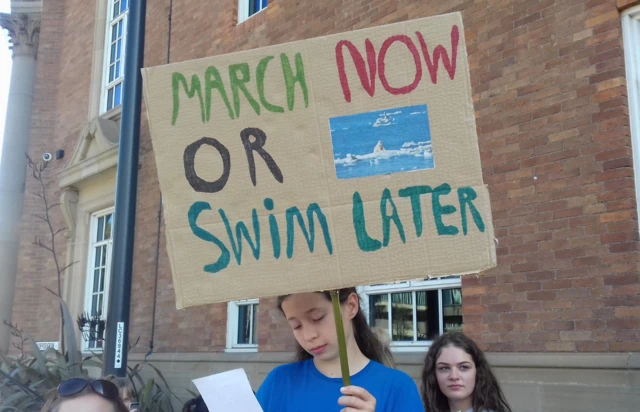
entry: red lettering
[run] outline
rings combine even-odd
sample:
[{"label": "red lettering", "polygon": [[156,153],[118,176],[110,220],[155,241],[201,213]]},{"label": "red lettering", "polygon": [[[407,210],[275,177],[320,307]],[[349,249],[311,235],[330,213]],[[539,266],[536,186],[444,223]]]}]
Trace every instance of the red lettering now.
[{"label": "red lettering", "polygon": [[[408,94],[409,93],[416,89],[421,80],[422,74],[422,68],[419,53],[411,39],[405,35],[396,35],[385,40],[381,47],[378,58],[379,74],[382,85],[388,92],[394,95]],[[414,80],[411,84],[398,88],[390,86],[386,78],[385,67],[385,60],[386,54],[391,45],[397,41],[404,43],[413,56],[416,69]]]},{"label": "red lettering", "polygon": [[425,40],[420,32],[416,32],[424,57],[433,84],[437,84],[437,73],[439,65],[439,60],[442,59],[443,65],[448,73],[451,80],[453,80],[455,76],[459,38],[460,36],[458,26],[454,25],[451,32],[451,41],[452,55],[451,60],[446,50],[442,45],[438,45],[433,52],[433,62],[431,59]]},{"label": "red lettering", "polygon": [[370,40],[366,38],[365,44],[369,74],[367,79],[367,69],[363,58],[358,49],[349,40],[341,40],[336,46],[335,51],[340,81],[346,102],[351,102],[351,94],[344,65],[343,46],[346,46],[352,58],[362,86],[369,95],[373,98],[375,91],[375,82],[377,66],[376,65],[376,52]]}]

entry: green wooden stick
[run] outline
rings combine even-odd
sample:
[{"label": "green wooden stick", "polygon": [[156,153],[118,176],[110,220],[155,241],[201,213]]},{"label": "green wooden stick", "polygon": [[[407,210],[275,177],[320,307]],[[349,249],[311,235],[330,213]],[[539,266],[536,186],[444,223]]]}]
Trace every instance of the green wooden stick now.
[{"label": "green wooden stick", "polygon": [[330,292],[333,307],[338,341],[339,355],[343,382],[343,386],[350,386],[350,377],[346,344],[346,342],[340,307],[339,294],[339,290],[334,290]]}]

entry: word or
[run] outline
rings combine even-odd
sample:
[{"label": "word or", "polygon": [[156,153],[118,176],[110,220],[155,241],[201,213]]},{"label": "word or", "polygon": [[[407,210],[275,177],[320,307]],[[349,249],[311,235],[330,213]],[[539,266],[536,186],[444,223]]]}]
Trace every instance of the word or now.
[{"label": "word or", "polygon": [[[176,124],[179,116],[181,89],[185,93],[187,98],[191,99],[197,95],[199,103],[202,123],[210,122],[212,102],[212,91],[217,91],[220,99],[226,108],[230,119],[236,119],[240,117],[240,92],[243,95],[255,113],[260,116],[261,106],[268,111],[276,113],[284,113],[284,108],[268,101],[265,95],[265,80],[268,64],[275,56],[267,56],[258,63],[255,74],[258,102],[247,86],[251,81],[251,71],[248,63],[233,64],[228,67],[228,74],[231,94],[233,101],[233,108],[230,102],[224,82],[218,69],[214,66],[209,66],[204,73],[204,83],[196,73],[192,75],[190,85],[183,73],[177,72],[172,73],[172,85],[173,103],[172,126]],[[300,53],[295,54],[295,75],[288,56],[283,52],[280,56],[281,68],[285,84],[288,110],[293,111],[295,104],[295,84],[299,85],[302,91],[305,107],[308,107],[308,90],[306,82],[303,61]],[[203,95],[203,83],[204,85],[204,98]]]},{"label": "word or", "polygon": [[[336,61],[338,72],[343,93],[346,102],[351,102],[351,92],[345,68],[343,49],[346,47],[350,54],[355,67],[363,89],[372,97],[375,93],[376,81],[376,72],[383,87],[389,94],[396,95],[407,94],[415,90],[422,80],[423,70],[420,55],[412,39],[406,35],[395,35],[386,39],[381,46],[376,59],[376,51],[370,39],[365,39],[366,63],[361,53],[351,41],[345,40],[339,41],[335,47]],[[444,47],[440,44],[434,48],[432,59],[423,36],[420,32],[415,32],[428,71],[433,84],[437,84],[437,74],[441,58],[443,65],[452,81],[455,77],[458,47],[460,35],[458,25],[453,25],[451,32],[451,58]],[[387,80],[385,60],[389,48],[396,42],[402,43],[412,55],[415,66],[415,73],[412,83],[399,87],[391,86]]]},{"label": "word or", "polygon": [[[194,190],[205,193],[213,193],[221,191],[225,186],[229,178],[231,169],[231,162],[230,153],[226,146],[214,138],[208,137],[203,137],[185,148],[183,159],[186,179]],[[240,133],[240,137],[246,153],[250,176],[253,186],[256,186],[256,170],[253,152],[259,153],[274,177],[278,182],[283,183],[284,178],[280,169],[273,158],[264,148],[266,142],[267,136],[261,129],[255,128],[245,128]],[[223,165],[222,175],[216,180],[212,182],[207,181],[198,176],[195,167],[195,158],[198,151],[204,145],[208,145],[216,149],[221,157]],[[254,137],[253,142],[249,137]]]}]

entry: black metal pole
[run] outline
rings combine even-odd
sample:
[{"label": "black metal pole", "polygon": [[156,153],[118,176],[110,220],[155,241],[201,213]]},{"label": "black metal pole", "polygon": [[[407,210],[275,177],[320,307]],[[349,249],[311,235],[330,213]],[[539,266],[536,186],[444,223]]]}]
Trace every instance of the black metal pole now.
[{"label": "black metal pole", "polygon": [[127,28],[123,91],[122,113],[120,131],[114,218],[114,231],[109,304],[108,308],[104,371],[105,375],[114,375],[118,377],[126,377],[127,365],[129,325],[136,208],[142,87],[142,79],[140,71],[143,66],[145,31],[146,0],[130,0]]}]

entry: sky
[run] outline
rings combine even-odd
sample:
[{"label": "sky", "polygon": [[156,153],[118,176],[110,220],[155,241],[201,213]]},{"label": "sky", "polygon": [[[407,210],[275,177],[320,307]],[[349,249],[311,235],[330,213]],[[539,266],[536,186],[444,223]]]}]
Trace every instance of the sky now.
[{"label": "sky", "polygon": [[[5,124],[5,118],[7,107],[7,101],[8,97],[12,63],[11,52],[9,49],[9,37],[6,30],[2,29],[0,36],[0,158],[1,160],[2,147]],[[0,0],[0,13],[10,13],[10,0]]]}]

